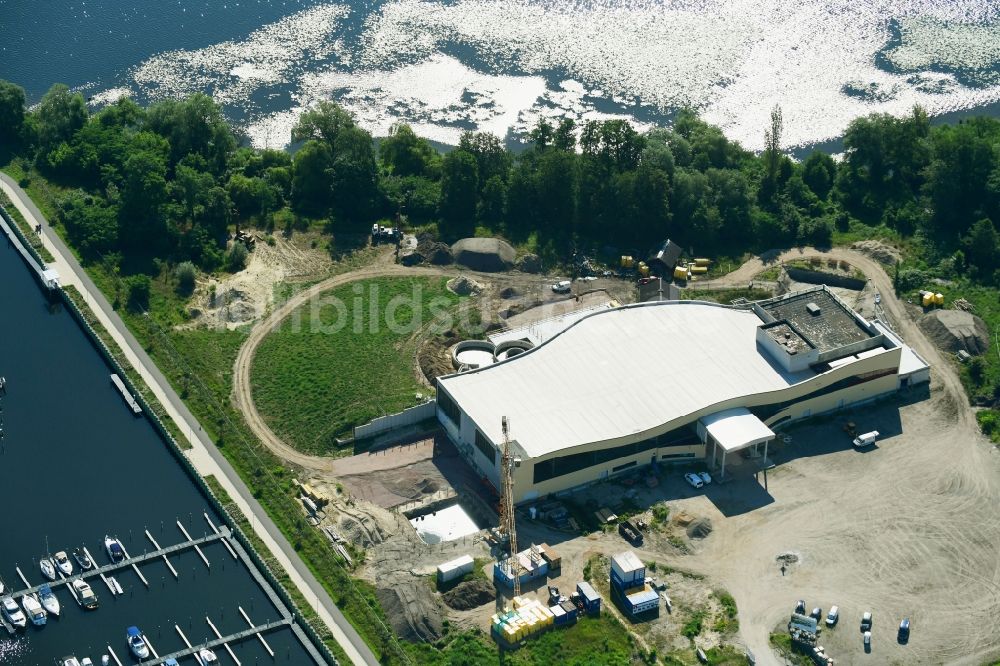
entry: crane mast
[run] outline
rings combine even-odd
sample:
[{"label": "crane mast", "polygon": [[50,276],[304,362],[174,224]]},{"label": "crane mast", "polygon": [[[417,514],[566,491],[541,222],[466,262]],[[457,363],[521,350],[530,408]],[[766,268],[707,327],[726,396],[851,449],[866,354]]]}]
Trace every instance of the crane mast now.
[{"label": "crane mast", "polygon": [[503,446],[501,464],[502,472],[501,481],[500,524],[501,532],[508,537],[509,551],[506,567],[513,579],[513,586],[514,596],[520,596],[520,563],[517,558],[517,544],[513,494],[513,472],[515,461],[509,435],[509,423],[507,417],[503,415],[502,420]]}]

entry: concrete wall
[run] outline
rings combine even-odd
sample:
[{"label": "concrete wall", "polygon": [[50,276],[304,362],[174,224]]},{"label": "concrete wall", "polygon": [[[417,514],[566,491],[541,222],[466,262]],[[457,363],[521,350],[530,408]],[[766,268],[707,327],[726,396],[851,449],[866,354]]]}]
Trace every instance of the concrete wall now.
[{"label": "concrete wall", "polygon": [[396,428],[414,424],[434,417],[436,412],[436,403],[432,400],[410,408],[397,413],[377,418],[366,424],[354,428],[354,439],[361,439],[379,434]]}]

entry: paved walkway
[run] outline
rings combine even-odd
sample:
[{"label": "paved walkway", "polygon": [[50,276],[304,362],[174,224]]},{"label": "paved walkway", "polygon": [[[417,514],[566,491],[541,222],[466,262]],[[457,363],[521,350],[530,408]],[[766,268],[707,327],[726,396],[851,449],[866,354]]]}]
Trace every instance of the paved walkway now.
[{"label": "paved walkway", "polygon": [[185,453],[201,476],[213,475],[250,520],[254,531],[289,575],[292,581],[326,624],[340,645],[355,664],[377,666],[378,660],[333,602],[323,587],[295,552],[293,548],[218,449],[205,434],[200,425],[100,291],[92,282],[75,257],[28,196],[7,174],[0,173],[0,186],[33,228],[41,224],[43,245],[56,259],[48,265],[57,269],[63,285],[76,287],[129,363],[139,374],[193,447]]}]

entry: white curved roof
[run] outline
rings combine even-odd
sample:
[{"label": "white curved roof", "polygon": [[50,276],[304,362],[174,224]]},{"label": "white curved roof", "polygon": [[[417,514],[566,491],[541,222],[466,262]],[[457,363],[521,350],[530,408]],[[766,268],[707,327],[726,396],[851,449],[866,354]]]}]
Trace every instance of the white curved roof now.
[{"label": "white curved roof", "polygon": [[756,328],[763,322],[752,312],[693,302],[676,301],[641,304],[598,312],[587,317],[535,349],[504,362],[474,371],[439,378],[439,382],[461,408],[494,443],[502,443],[501,418],[509,417],[511,437],[533,458],[579,445],[613,439],[648,430],[728,399],[780,389],[815,375],[811,372],[790,374],[773,364],[756,344]]}]

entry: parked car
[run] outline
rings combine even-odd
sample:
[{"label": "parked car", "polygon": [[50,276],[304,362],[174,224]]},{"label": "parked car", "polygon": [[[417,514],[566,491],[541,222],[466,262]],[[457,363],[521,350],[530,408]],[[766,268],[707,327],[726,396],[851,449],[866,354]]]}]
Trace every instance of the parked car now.
[{"label": "parked car", "polygon": [[712,483],[712,478],[708,472],[698,472],[699,475],[705,485]]},{"label": "parked car", "polygon": [[826,621],[826,625],[831,627],[835,625],[839,619],[839,607],[835,605],[832,605],[827,615]]},{"label": "parked car", "polygon": [[861,631],[865,632],[871,630],[872,626],[873,617],[871,611],[864,611],[861,621]]},{"label": "parked car", "polygon": [[879,431],[873,431],[859,435],[853,441],[853,446],[856,448],[864,448],[873,445],[879,435]]},{"label": "parked car", "polygon": [[811,612],[809,616],[817,621],[817,623],[821,621],[822,617],[822,609],[819,607],[815,607]]},{"label": "parked car", "polygon": [[908,642],[909,637],[910,633],[910,622],[909,618],[904,618],[899,625],[898,634],[897,638],[899,643],[904,643]]},{"label": "parked car", "polygon": [[801,614],[805,615],[805,601],[800,599],[797,603],[795,607],[795,613]]},{"label": "parked car", "polygon": [[703,487],[704,483],[701,478],[698,474],[689,472],[684,475],[685,480],[696,489],[699,489]]},{"label": "parked car", "polygon": [[568,280],[563,280],[552,285],[551,288],[553,292],[558,293],[570,293],[572,283]]},{"label": "parked car", "polygon": [[871,631],[865,631],[863,635],[863,644],[866,650],[870,649],[871,641]]}]

